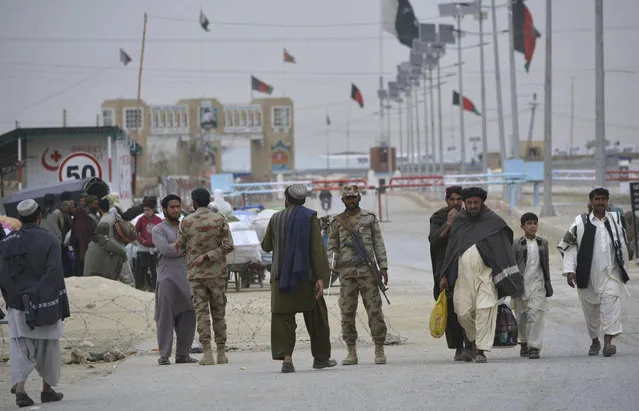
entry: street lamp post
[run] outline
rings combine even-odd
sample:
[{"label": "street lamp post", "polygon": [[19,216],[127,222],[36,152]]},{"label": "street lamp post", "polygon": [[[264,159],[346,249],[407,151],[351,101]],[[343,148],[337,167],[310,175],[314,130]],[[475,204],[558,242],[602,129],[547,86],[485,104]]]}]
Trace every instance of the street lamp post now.
[{"label": "street lamp post", "polygon": [[451,17],[455,18],[456,22],[458,37],[458,74],[460,102],[459,108],[460,124],[460,138],[461,160],[461,172],[466,173],[466,161],[464,121],[464,110],[462,102],[464,97],[463,88],[462,53],[462,39],[461,22],[464,16],[468,14],[476,14],[480,12],[479,5],[475,2],[469,2],[467,3],[442,3],[438,4],[439,13],[441,17]]}]

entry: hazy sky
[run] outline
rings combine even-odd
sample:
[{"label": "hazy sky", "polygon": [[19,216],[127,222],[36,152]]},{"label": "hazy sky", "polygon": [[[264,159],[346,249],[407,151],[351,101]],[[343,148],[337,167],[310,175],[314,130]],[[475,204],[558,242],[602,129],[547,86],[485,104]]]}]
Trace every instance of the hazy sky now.
[{"label": "hazy sky", "polygon": [[[250,97],[249,72],[275,87],[274,95],[288,94],[295,102],[297,151],[324,152],[325,115],[328,111],[333,123],[331,134],[332,151],[345,150],[345,125],[351,105],[351,148],[366,150],[379,136],[376,93],[380,69],[379,42],[379,3],[375,0],[201,0],[123,0],[95,1],[91,0],[29,1],[0,0],[0,133],[13,129],[15,120],[21,120],[23,127],[61,126],[63,107],[69,111],[69,126],[93,125],[103,99],[135,98],[144,11],[149,14],[141,97],[149,104],[172,104],[181,98],[216,97],[223,103],[246,103]],[[575,144],[582,144],[594,137],[594,0],[553,0],[553,147],[568,149],[571,75],[575,85]],[[639,122],[634,96],[639,95],[639,56],[637,43],[639,4],[638,0],[604,0],[605,49],[607,139],[627,144],[638,142]],[[532,138],[543,139],[543,91],[545,40],[545,0],[527,0],[537,29],[541,34],[529,74],[523,70],[523,55],[516,54],[520,134],[526,140],[530,119],[529,102],[537,91],[539,104]],[[498,150],[492,28],[492,20],[485,21],[487,99],[488,137],[490,150]],[[464,93],[483,111],[480,102],[479,48],[464,50]],[[396,65],[408,58],[408,50],[389,34],[383,33],[383,68],[386,81],[395,79]],[[451,106],[452,90],[458,88],[456,74],[442,88],[444,135],[450,141],[452,131],[458,146],[458,115]],[[507,34],[499,35],[506,135],[512,134]],[[419,21],[437,22],[437,1],[411,0]],[[481,118],[466,114],[466,137],[481,135]],[[349,99],[351,81],[362,90],[366,108],[361,109]],[[211,32],[204,32],[197,22],[201,6],[211,22]],[[468,15],[463,21],[462,30],[478,33],[478,22]],[[282,51],[284,47],[298,60],[296,65],[282,65]],[[498,8],[498,29],[507,29],[507,9]],[[441,64],[448,65],[457,62],[457,50],[449,49]],[[126,68],[119,61],[120,46],[134,59]],[[478,44],[478,35],[469,34],[463,38],[464,45]],[[395,130],[398,118],[393,114],[392,123]],[[440,23],[452,23],[452,19],[440,19]],[[442,71],[456,73],[456,67]],[[506,0],[496,0],[500,7]]]}]

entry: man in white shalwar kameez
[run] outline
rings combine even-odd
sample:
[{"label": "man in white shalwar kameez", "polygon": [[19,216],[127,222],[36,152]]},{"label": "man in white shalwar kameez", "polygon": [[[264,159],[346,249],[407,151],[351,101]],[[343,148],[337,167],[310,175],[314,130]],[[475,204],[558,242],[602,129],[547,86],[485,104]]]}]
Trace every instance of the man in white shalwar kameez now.
[{"label": "man in white shalwar kameez", "polygon": [[590,191],[589,198],[592,213],[577,216],[558,247],[563,256],[564,262],[563,271],[569,286],[577,288],[587,327],[592,342],[588,354],[596,357],[601,349],[599,334],[603,330],[604,338],[603,356],[609,357],[616,353],[616,347],[611,340],[622,332],[621,317],[621,294],[629,295],[625,284],[628,280],[628,257],[627,238],[622,223],[622,216],[617,212],[606,211],[609,197],[609,191],[601,186]]},{"label": "man in white shalwar kameez", "polygon": [[17,210],[22,224],[22,228],[9,234],[0,244],[0,290],[8,308],[7,312],[10,358],[11,392],[16,395],[16,404],[20,407],[33,406],[34,402],[26,392],[25,385],[30,373],[35,369],[42,378],[42,390],[40,398],[42,403],[57,402],[63,398],[63,394],[54,391],[52,387],[58,384],[61,366],[59,341],[62,336],[62,320],[70,316],[69,304],[65,286],[60,243],[55,235],[39,226],[41,213],[37,203],[31,198],[18,203]]}]

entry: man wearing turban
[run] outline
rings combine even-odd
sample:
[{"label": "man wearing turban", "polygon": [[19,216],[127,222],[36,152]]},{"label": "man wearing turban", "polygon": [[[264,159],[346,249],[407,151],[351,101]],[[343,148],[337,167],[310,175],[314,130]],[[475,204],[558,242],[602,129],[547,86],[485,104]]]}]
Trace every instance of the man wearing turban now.
[{"label": "man wearing turban", "polygon": [[444,261],[441,268],[440,289],[453,289],[453,304],[459,321],[472,345],[474,356],[473,361],[477,363],[486,363],[485,352],[491,350],[494,340],[496,326],[498,298],[508,296],[518,297],[523,291],[523,277],[517,266],[512,249],[513,233],[504,220],[486,206],[487,192],[479,187],[470,187],[461,191],[465,209],[460,211],[452,223],[449,240]]}]

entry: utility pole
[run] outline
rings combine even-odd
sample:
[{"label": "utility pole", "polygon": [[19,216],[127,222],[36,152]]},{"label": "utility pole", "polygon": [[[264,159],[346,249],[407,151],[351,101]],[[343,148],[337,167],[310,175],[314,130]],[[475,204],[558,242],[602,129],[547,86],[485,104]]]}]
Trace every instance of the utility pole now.
[{"label": "utility pole", "polygon": [[547,217],[555,216],[554,208],[552,202],[552,8],[551,4],[552,0],[546,0],[546,29],[545,52],[545,70],[544,93],[544,187],[542,216]]},{"label": "utility pole", "polygon": [[531,115],[530,124],[528,132],[527,146],[526,153],[526,159],[529,160],[530,158],[530,151],[532,143],[534,123],[536,109],[539,104],[537,102],[537,96],[535,92],[533,95],[533,100],[530,104],[531,110]]},{"label": "utility pole", "polygon": [[486,110],[486,101],[485,78],[484,70],[485,68],[484,58],[483,23],[484,17],[482,9],[482,0],[478,0],[479,14],[478,13],[479,23],[479,31],[480,53],[481,86],[481,101],[482,107],[481,111],[482,129],[482,173],[488,173],[488,150],[487,133]]},{"label": "utility pole", "polygon": [[569,152],[571,157],[573,156],[574,138],[574,80],[574,76],[572,76],[571,79],[571,97],[570,120],[570,145]]},{"label": "utility pole", "polygon": [[596,123],[595,128],[595,151],[596,173],[596,184],[601,186],[605,185],[606,175],[605,131],[605,93],[604,88],[605,84],[604,77],[604,43],[603,20],[603,0],[595,0],[595,72],[596,70],[595,91],[595,119]]},{"label": "utility pole", "polygon": [[[137,100],[136,109],[136,120],[135,135],[136,137],[135,142],[136,152],[137,150],[137,142],[139,138],[139,127],[141,119],[141,87],[144,55],[147,29],[148,16],[146,12],[144,14],[144,20],[141,51],[138,78]],[[132,178],[132,197],[135,197],[136,193],[137,167],[137,152],[134,156],[134,160]]]},{"label": "utility pole", "polygon": [[[512,143],[511,157],[514,159],[520,158],[520,144],[518,111],[517,96],[517,88],[515,64],[514,45],[514,41],[513,12],[512,10],[515,0],[509,0],[509,12],[508,16],[509,26],[509,37],[510,43],[509,47],[510,67],[511,102],[512,112],[512,125],[513,129],[512,134]],[[547,39],[549,34],[547,33]]]},{"label": "utility pole", "polygon": [[66,128],[68,124],[68,113],[66,109],[64,107],[63,109],[63,127],[65,127]]},{"label": "utility pole", "polygon": [[460,127],[461,167],[461,173],[465,175],[466,171],[465,135],[464,124],[464,115],[463,100],[464,96],[463,91],[463,82],[462,59],[462,37],[461,24],[462,16],[458,8],[458,12],[456,16],[458,37],[458,67],[460,103],[459,105]]},{"label": "utility pole", "polygon": [[[502,170],[505,166],[505,161],[507,157],[506,152],[506,144],[503,111],[502,95],[499,50],[499,41],[497,27],[497,17],[495,0],[491,0],[491,4],[493,36],[494,49],[495,69],[496,92],[497,98],[498,124],[500,148],[500,159]],[[504,189],[504,193],[508,192]]]}]

